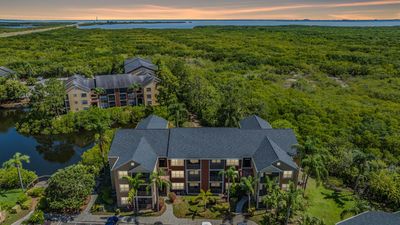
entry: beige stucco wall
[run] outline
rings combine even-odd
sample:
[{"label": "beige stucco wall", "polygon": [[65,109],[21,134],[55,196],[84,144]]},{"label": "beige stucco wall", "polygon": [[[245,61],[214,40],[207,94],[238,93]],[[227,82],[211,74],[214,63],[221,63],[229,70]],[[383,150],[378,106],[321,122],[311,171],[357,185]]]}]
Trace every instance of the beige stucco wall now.
[{"label": "beige stucco wall", "polygon": [[[76,112],[79,111],[83,110],[86,108],[90,107],[90,93],[75,87],[73,87],[75,88],[67,89],[67,94],[69,102],[70,107],[70,111]],[[87,104],[82,104],[83,99],[87,101]],[[86,97],[82,97],[82,94],[86,94]]]},{"label": "beige stucco wall", "polygon": [[[148,101],[147,95],[150,94],[151,94],[151,105],[157,105],[157,98],[156,100],[158,93],[157,86],[157,82],[154,82],[153,80],[153,82],[143,87],[143,96],[144,104],[147,105],[148,105],[147,99]],[[148,93],[147,88],[151,88],[151,92],[149,92]]]}]

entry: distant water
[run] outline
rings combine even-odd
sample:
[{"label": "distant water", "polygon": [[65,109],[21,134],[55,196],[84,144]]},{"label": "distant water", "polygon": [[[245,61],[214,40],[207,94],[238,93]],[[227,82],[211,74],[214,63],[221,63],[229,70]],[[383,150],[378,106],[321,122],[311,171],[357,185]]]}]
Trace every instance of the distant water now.
[{"label": "distant water", "polygon": [[30,25],[25,25],[9,26],[1,26],[1,22],[0,24],[0,28],[7,28],[18,29],[22,29],[33,28],[36,26]]},{"label": "distant water", "polygon": [[293,25],[316,26],[326,26],[349,27],[372,27],[395,26],[400,26],[400,20],[392,20],[350,21],[307,20],[194,20],[192,21],[146,21],[143,23],[138,23],[138,21],[134,21],[137,23],[125,23],[103,24],[97,24],[86,26],[80,26],[79,29],[133,29],[137,28],[154,29],[191,29],[195,27],[202,26],[278,26]]},{"label": "distant water", "polygon": [[0,109],[0,166],[17,152],[30,156],[30,163],[24,163],[24,168],[35,171],[39,175],[50,175],[57,170],[78,162],[81,158],[81,154],[93,146],[92,135],[85,133],[81,133],[74,135],[61,135],[57,136],[45,135],[34,136],[26,135],[22,135],[16,131],[15,124],[20,121],[26,116],[26,112],[21,110],[4,110]]}]

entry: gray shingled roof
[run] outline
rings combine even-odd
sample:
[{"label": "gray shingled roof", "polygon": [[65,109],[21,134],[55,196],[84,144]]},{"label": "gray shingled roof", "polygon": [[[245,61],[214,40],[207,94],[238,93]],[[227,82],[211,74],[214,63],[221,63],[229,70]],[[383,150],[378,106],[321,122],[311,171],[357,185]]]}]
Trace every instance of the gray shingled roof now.
[{"label": "gray shingled roof", "polygon": [[170,132],[170,140],[168,152],[169,157],[174,158],[206,158],[228,158],[235,158],[252,157],[254,153],[258,150],[261,144],[266,137],[278,144],[284,151],[294,154],[292,146],[298,143],[292,131],[288,129],[282,130],[283,129],[253,130],[244,130],[236,128],[172,128]]},{"label": "gray shingled roof", "polygon": [[368,211],[347,219],[336,224],[339,225],[400,225],[400,215],[397,213],[390,213],[379,211]]},{"label": "gray shingled roof", "polygon": [[149,75],[137,76],[130,74],[116,74],[114,75],[103,75],[95,76],[95,86],[98,87],[106,89],[122,88],[126,88],[130,87],[133,83],[137,83],[141,85],[142,86],[144,86],[151,82],[156,77]]},{"label": "gray shingled roof", "polygon": [[270,166],[275,162],[280,161],[293,168],[293,169],[297,169],[297,166],[286,152],[283,150],[274,142],[267,136],[261,143],[259,148],[256,150],[252,156],[254,162],[257,168],[257,169],[261,170]]},{"label": "gray shingled roof", "polygon": [[8,68],[1,66],[0,67],[0,77],[7,76],[11,74],[15,74],[16,72]]},{"label": "gray shingled roof", "polygon": [[134,58],[125,60],[124,65],[125,73],[129,73],[141,67],[144,67],[151,70],[155,71],[157,70],[157,66],[151,63],[151,61],[140,58],[136,57],[138,58]]},{"label": "gray shingled roof", "polygon": [[65,88],[68,89],[72,87],[76,87],[82,89],[86,91],[90,91],[91,88],[93,88],[93,81],[80,75],[74,75],[70,77],[68,77],[68,79],[64,81],[65,83]]},{"label": "gray shingled roof", "polygon": [[[139,146],[145,152],[144,145],[139,145],[143,136],[151,147],[148,151],[153,151],[157,156],[182,159],[223,159],[252,157],[258,170],[262,170],[269,167],[276,161],[281,161],[296,170],[297,166],[289,155],[295,155],[296,151],[292,146],[298,143],[292,129],[256,129],[252,130],[248,129],[230,128],[180,128],[164,129],[167,125],[167,121],[157,116],[150,116],[139,123],[137,129],[121,130],[117,132],[112,144],[109,156],[120,156],[114,168],[117,168],[132,159],[132,152],[136,152]],[[144,153],[137,155],[139,161],[148,161]]]},{"label": "gray shingled roof", "polygon": [[146,118],[142,120],[137,124],[136,129],[167,129],[168,127],[168,121],[162,118],[155,115],[151,115]]},{"label": "gray shingled roof", "polygon": [[239,122],[240,128],[245,129],[271,129],[272,127],[268,122],[255,115],[253,115],[245,118]]},{"label": "gray shingled roof", "polygon": [[89,91],[89,90],[97,87],[100,88],[107,89],[122,88],[126,88],[130,87],[133,83],[137,83],[144,86],[150,83],[154,80],[159,81],[159,79],[152,75],[148,74],[137,76],[130,74],[116,74],[114,75],[99,75],[94,78],[86,78],[80,75],[74,75],[70,77],[64,81],[66,89],[73,87],[77,87],[84,90]]},{"label": "gray shingled roof", "polygon": [[[119,157],[113,168],[117,168],[125,164],[134,158],[133,157],[138,148],[141,152],[146,149],[142,147],[145,145],[139,143],[142,142],[142,138],[145,138],[146,142],[151,146],[151,150],[159,157],[167,157],[168,135],[169,134],[168,130],[147,130],[125,129],[119,129],[116,133],[111,146],[109,154],[110,157]],[[134,161],[142,161],[141,155],[135,155],[140,158],[135,158]],[[143,154],[143,158],[148,157]]]}]

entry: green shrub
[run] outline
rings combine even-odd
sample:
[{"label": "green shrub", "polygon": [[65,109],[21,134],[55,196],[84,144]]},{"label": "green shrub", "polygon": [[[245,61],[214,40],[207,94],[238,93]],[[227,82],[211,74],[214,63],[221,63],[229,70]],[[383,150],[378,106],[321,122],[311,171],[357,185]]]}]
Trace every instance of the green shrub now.
[{"label": "green shrub", "polygon": [[10,209],[10,213],[15,214],[19,213],[21,210],[21,209],[20,205],[16,205]]},{"label": "green shrub", "polygon": [[17,204],[21,204],[20,205],[27,201],[28,200],[28,196],[25,194],[21,195],[20,195],[17,200]]},{"label": "green shrub", "polygon": [[33,200],[29,199],[28,200],[22,203],[20,203],[21,209],[26,210],[30,209],[30,208],[32,201]]},{"label": "green shrub", "polygon": [[32,225],[40,224],[44,224],[45,219],[44,216],[44,212],[40,210],[36,210],[30,217],[26,222],[28,224],[34,224]]},{"label": "green shrub", "polygon": [[28,196],[34,197],[35,198],[43,196],[45,189],[44,187],[36,187],[29,189],[27,192]]},{"label": "green shrub", "polygon": [[175,201],[177,197],[175,193],[174,192],[170,192],[168,194],[169,200],[171,203],[175,203],[173,202]]},{"label": "green shrub", "polygon": [[105,209],[104,205],[100,204],[96,204],[92,206],[91,211],[92,212],[104,212],[105,210]]},{"label": "green shrub", "polygon": [[[6,169],[4,168],[0,169],[0,188],[9,189],[20,188],[20,182],[17,169],[15,167],[11,167]],[[30,183],[38,177],[36,176],[35,172],[23,169],[20,169],[22,180],[25,185],[29,184]]]}]

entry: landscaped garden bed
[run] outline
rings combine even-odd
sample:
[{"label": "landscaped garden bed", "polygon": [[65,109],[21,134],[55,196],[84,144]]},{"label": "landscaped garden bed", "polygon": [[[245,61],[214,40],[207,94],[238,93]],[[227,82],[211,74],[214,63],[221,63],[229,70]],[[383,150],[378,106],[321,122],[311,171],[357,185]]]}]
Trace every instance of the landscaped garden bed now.
[{"label": "landscaped garden bed", "polygon": [[228,203],[219,196],[210,196],[208,200],[206,206],[201,200],[198,196],[178,196],[173,202],[173,207],[174,215],[179,218],[189,218],[196,219],[194,218],[215,219],[222,219],[228,215]]}]

